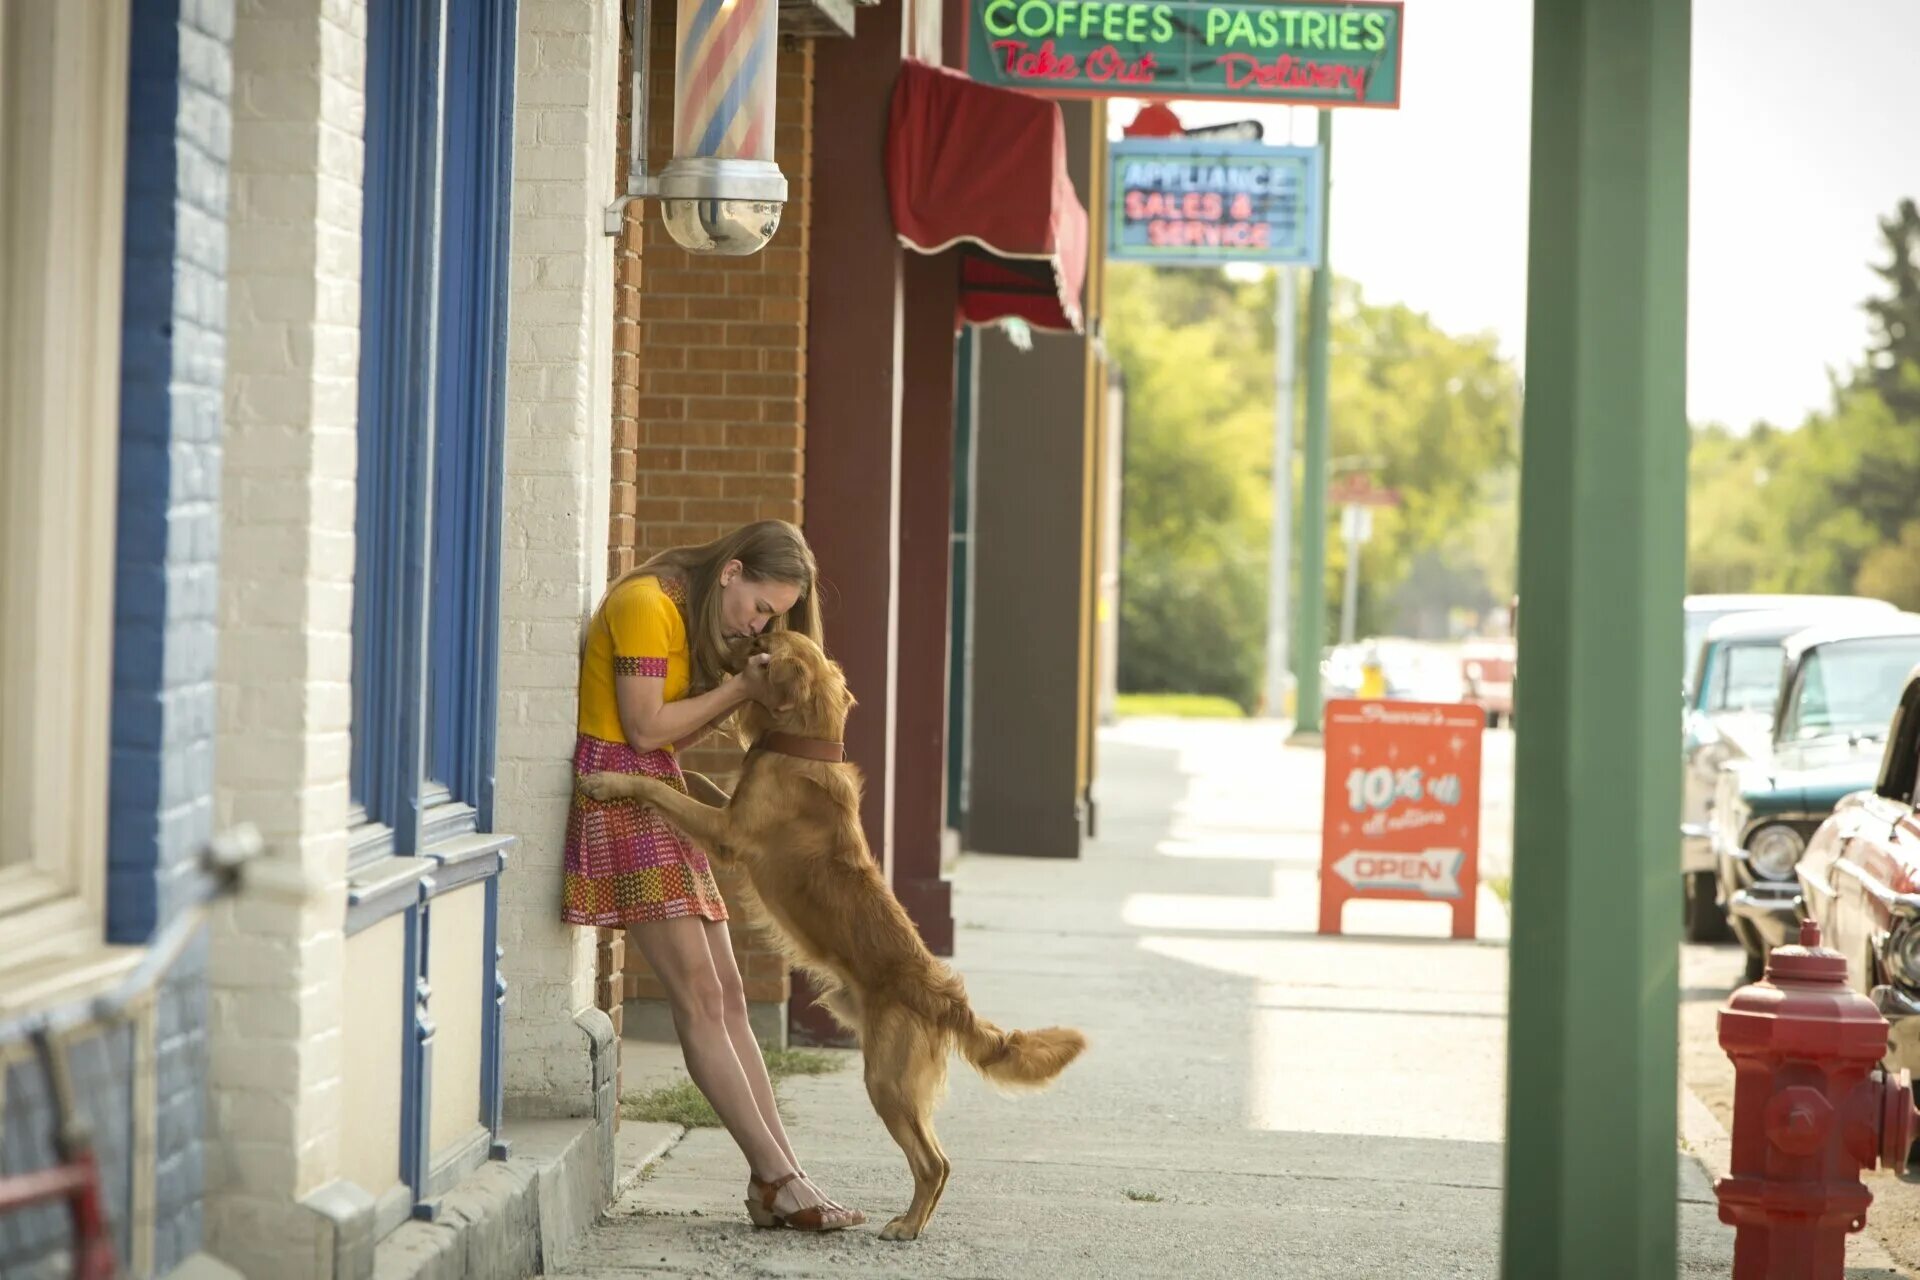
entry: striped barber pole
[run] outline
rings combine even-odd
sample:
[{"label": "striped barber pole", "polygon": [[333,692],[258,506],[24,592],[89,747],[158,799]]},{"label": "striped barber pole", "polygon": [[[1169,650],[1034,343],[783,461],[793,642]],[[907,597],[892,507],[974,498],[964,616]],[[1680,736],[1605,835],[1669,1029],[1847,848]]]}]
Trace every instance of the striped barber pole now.
[{"label": "striped barber pole", "polygon": [[777,0],[681,0],[677,22],[677,65],[679,100],[675,124],[674,158],[713,158],[773,161]]}]

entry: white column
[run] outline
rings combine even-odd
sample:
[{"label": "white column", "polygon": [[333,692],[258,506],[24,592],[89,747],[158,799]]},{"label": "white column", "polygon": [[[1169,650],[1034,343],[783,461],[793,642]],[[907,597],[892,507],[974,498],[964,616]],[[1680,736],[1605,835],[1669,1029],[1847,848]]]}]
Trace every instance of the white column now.
[{"label": "white column", "polygon": [[211,958],[211,1059],[207,1233],[209,1249],[247,1275],[294,1279],[331,1272],[333,1224],[299,1203],[337,1176],[341,1112],[344,888],[346,870],[366,13],[363,0],[247,0],[239,6],[235,38],[220,627],[217,799],[220,825],[249,820],[262,830],[279,879],[307,884],[306,899],[250,895],[217,916]]},{"label": "white column", "polygon": [[501,679],[494,825],[521,837],[501,886],[501,934],[508,984],[506,1100],[510,1115],[593,1114],[592,1043],[576,1019],[593,1023],[594,930],[561,923],[563,852],[575,732],[578,665],[583,624],[605,586],[609,538],[613,329],[613,241],[602,233],[602,210],[615,196],[619,4],[609,0],[522,0],[520,7],[501,624]]}]

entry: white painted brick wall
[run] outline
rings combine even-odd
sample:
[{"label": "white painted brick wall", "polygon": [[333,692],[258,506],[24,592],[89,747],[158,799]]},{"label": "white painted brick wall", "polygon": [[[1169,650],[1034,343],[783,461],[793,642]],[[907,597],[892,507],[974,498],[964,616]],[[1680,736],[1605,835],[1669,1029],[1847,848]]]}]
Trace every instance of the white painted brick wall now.
[{"label": "white painted brick wall", "polygon": [[522,0],[520,10],[504,538],[501,689],[495,826],[521,836],[503,884],[501,925],[509,992],[506,1090],[511,1111],[590,1113],[591,1065],[574,1017],[593,1001],[594,930],[561,924],[563,841],[570,788],[581,626],[604,588],[611,474],[612,242],[601,231],[601,211],[614,197],[619,5],[611,0]]},{"label": "white painted brick wall", "polygon": [[300,1280],[331,1262],[314,1245],[317,1221],[297,1202],[337,1175],[341,1124],[342,1004],[348,781],[366,0],[241,0],[235,40],[228,363],[217,778],[219,822],[253,821],[267,838],[269,855],[304,875],[313,893],[304,903],[254,899],[222,910],[212,954],[208,1247],[244,1274]]}]

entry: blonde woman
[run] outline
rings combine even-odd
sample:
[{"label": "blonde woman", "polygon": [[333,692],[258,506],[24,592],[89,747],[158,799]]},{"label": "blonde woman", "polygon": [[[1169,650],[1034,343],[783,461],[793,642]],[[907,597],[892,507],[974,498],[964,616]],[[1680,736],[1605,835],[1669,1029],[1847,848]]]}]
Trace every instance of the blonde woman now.
[{"label": "blonde woman", "polygon": [[[772,628],[792,628],[820,640],[815,560],[799,529],[783,520],[754,523],[706,545],[667,550],[612,583],[589,625],[580,681],[575,777],[606,770],[644,774],[688,790],[676,754],[729,720],[745,702],[765,698],[764,656],[733,672],[736,643]],[[760,1207],[755,1220],[802,1230],[827,1231],[860,1225],[865,1216],[826,1197],[801,1171],[781,1122],[762,1056],[749,1024],[747,1007],[726,924],[727,914],[706,855],[653,811],[629,802],[597,802],[575,790],[566,837],[564,920],[579,925],[625,928],[665,988],[688,1070],[750,1163],[749,1208]]]}]

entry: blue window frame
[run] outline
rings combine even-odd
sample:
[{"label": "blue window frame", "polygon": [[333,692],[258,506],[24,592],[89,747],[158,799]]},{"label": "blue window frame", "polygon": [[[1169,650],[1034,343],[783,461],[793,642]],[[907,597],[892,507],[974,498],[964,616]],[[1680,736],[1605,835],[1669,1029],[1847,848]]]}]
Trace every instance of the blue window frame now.
[{"label": "blue window frame", "polygon": [[361,374],[351,789],[357,813],[356,863],[387,854],[423,854],[440,841],[490,827],[497,696],[498,616],[515,19],[515,0],[374,0],[369,9]]},{"label": "blue window frame", "polygon": [[499,968],[498,893],[509,837],[472,838],[491,829],[498,669],[498,622],[517,0],[371,0],[368,9],[366,148],[351,781],[355,826],[346,928],[350,934],[401,911],[407,915],[403,986],[400,1175],[411,1187],[415,1216],[432,1217],[435,1198],[463,1174],[466,1149],[429,1150],[434,1048],[433,975],[428,971],[437,897],[485,881],[483,953],[464,959],[482,967],[480,1124],[496,1157],[500,1124],[505,985]]},{"label": "blue window frame", "polygon": [[476,810],[480,829],[491,829],[497,713],[498,626],[504,462],[504,400],[507,330],[516,0],[452,0],[447,29],[448,94],[445,105],[440,313],[443,318],[435,421],[442,446],[436,450],[433,498],[434,570],[429,602],[427,778],[448,788],[452,800]]},{"label": "blue window frame", "polygon": [[421,842],[427,607],[430,501],[429,464],[434,452],[441,79],[440,6],[430,0],[376,0],[369,8],[368,35],[354,643],[351,796],[365,820],[356,854],[415,853]]}]

